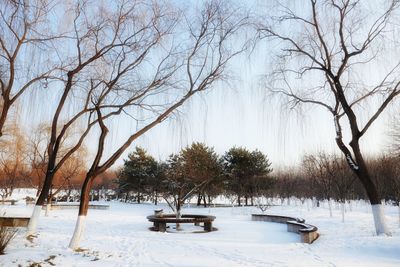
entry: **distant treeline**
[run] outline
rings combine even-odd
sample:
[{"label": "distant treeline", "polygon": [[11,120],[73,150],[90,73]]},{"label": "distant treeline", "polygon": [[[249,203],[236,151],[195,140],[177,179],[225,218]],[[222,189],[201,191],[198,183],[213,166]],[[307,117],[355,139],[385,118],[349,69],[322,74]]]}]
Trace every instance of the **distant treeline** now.
[{"label": "distant treeline", "polygon": [[[130,154],[118,176],[118,190],[120,197],[126,200],[140,202],[144,200],[157,202],[158,197],[168,198],[175,195],[181,189],[180,195],[190,192],[190,196],[197,195],[197,205],[206,205],[219,195],[224,195],[239,205],[254,205],[259,197],[273,198],[288,198],[293,196],[299,198],[314,198],[318,200],[331,199],[342,202],[348,199],[368,199],[361,183],[349,168],[344,158],[332,154],[322,153],[305,155],[299,166],[272,172],[271,164],[267,156],[257,150],[251,151],[244,148],[233,147],[223,155],[217,155],[213,149],[203,144],[195,143],[175,155],[171,155],[165,162],[158,162],[143,149],[138,148]],[[398,204],[400,200],[400,159],[396,156],[380,156],[368,160],[374,182],[383,198]]]}]

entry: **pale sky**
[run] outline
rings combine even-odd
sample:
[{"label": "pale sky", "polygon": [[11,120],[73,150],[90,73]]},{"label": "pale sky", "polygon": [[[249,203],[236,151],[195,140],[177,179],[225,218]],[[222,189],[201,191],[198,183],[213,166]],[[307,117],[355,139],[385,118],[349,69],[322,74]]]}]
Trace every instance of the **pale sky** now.
[{"label": "pale sky", "polygon": [[[260,82],[263,74],[267,71],[266,59],[262,52],[266,45],[261,45],[261,52],[253,53],[250,58],[242,58],[235,64],[237,81],[218,86],[210,91],[194,97],[180,109],[179,115],[165,121],[140,138],[114,166],[121,164],[129,151],[133,151],[135,144],[148,150],[156,159],[165,159],[169,154],[178,152],[182,148],[194,142],[203,142],[215,148],[216,152],[222,154],[234,146],[241,146],[251,149],[258,149],[267,155],[275,168],[299,163],[304,153],[311,153],[323,150],[329,152],[339,153],[335,140],[335,131],[332,116],[320,108],[311,106],[304,106],[304,112],[290,111],[275,101],[271,100]],[[388,143],[388,137],[385,132],[389,125],[387,117],[391,112],[387,111],[373,126],[363,138],[364,150],[369,155],[383,153]],[[134,125],[128,126],[131,122],[124,121],[114,124],[119,128],[119,132],[129,132],[128,128],[134,129]],[[119,141],[115,139],[107,145],[111,147]]]},{"label": "pale sky", "polygon": [[[210,146],[214,147],[217,153],[222,154],[234,146],[242,146],[252,150],[257,148],[267,155],[275,168],[291,165],[298,164],[304,154],[323,150],[329,152],[340,153],[335,143],[335,132],[332,117],[324,110],[310,106],[304,106],[302,112],[290,111],[281,105],[277,99],[271,100],[261,82],[264,75],[268,72],[271,65],[271,44],[262,41],[251,55],[246,55],[236,59],[233,65],[231,75],[233,79],[223,84],[219,83],[211,90],[194,96],[191,100],[179,109],[179,114],[157,126],[136,141],[132,145],[116,163],[113,168],[121,165],[129,152],[133,151],[135,146],[141,146],[157,159],[164,160],[172,153],[177,153],[182,148],[194,142],[203,142]],[[389,118],[399,104],[397,100],[394,105],[381,116],[363,138],[363,150],[369,155],[382,153],[387,149],[388,139],[386,132],[390,124]],[[117,118],[113,124],[112,138],[107,141],[106,155],[114,151],[122,141],[134,131],[136,126],[135,122],[126,118]],[[23,119],[26,125],[32,122],[32,113],[40,120],[49,120],[48,107],[38,108],[34,106],[27,109]],[[54,103],[58,96],[46,94],[46,100],[50,103]],[[87,146],[90,152],[96,144],[94,139],[89,138]],[[262,1],[249,1],[255,7],[259,7]],[[366,114],[373,111],[366,107]]]}]

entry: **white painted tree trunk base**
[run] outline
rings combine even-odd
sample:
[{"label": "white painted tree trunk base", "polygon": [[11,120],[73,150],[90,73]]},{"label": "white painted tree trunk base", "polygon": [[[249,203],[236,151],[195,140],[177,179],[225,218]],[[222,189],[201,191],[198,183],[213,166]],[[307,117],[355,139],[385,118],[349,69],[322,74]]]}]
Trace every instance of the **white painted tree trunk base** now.
[{"label": "white painted tree trunk base", "polygon": [[33,210],[32,214],[29,221],[27,235],[28,236],[35,234],[37,226],[37,225],[40,215],[42,208],[42,206],[40,205],[35,205],[34,209]]},{"label": "white painted tree trunk base", "polygon": [[[176,213],[176,219],[180,219],[181,217],[181,212],[179,209]],[[176,230],[181,230],[180,223],[176,223]]]},{"label": "white painted tree trunk base", "polygon": [[376,233],[378,235],[390,235],[390,233],[386,224],[386,220],[384,214],[383,206],[380,204],[374,204],[376,205],[371,205],[372,209],[373,216],[375,225]]},{"label": "white painted tree trunk base", "polygon": [[50,204],[46,204],[46,209],[45,214],[46,218],[49,214],[51,204],[50,206]]},{"label": "white painted tree trunk base", "polygon": [[332,209],[332,201],[329,197],[328,202],[329,210],[330,218],[334,217],[333,216]]},{"label": "white painted tree trunk base", "polygon": [[400,227],[400,203],[398,203],[398,215],[399,219],[398,217],[399,221],[399,229]]},{"label": "white painted tree trunk base", "polygon": [[74,232],[69,245],[69,248],[74,250],[78,248],[84,231],[85,225],[86,216],[78,216]]},{"label": "white painted tree trunk base", "polygon": [[341,211],[342,219],[342,223],[344,223],[345,219],[345,202],[341,202]]},{"label": "white painted tree trunk base", "polygon": [[316,208],[317,206],[317,202],[315,197],[313,197],[312,200],[312,208]]}]

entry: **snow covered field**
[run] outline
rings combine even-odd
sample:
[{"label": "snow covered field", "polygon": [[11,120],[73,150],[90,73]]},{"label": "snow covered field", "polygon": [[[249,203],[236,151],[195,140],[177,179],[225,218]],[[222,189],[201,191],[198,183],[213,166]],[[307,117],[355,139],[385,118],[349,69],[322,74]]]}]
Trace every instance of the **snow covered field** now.
[{"label": "snow covered field", "polygon": [[[32,241],[25,239],[25,230],[20,231],[7,250],[7,254],[0,257],[0,266],[40,266],[31,264],[37,263],[41,266],[189,266],[193,267],[210,266],[400,266],[400,230],[398,220],[397,207],[386,206],[385,210],[392,233],[391,237],[375,236],[371,212],[364,202],[352,202],[352,211],[347,211],[344,224],[341,221],[340,208],[334,208],[333,218],[329,217],[328,205],[313,209],[308,205],[293,201],[291,206],[284,205],[272,207],[266,213],[304,217],[308,223],[315,225],[319,228],[320,238],[310,245],[299,243],[299,235],[286,232],[286,225],[272,223],[251,221],[250,214],[261,212],[255,207],[218,208],[185,208],[183,213],[210,214],[217,216],[214,224],[219,230],[215,232],[199,234],[177,233],[161,233],[148,231],[150,225],[145,216],[152,214],[154,209],[163,208],[168,211],[166,205],[136,204],[128,204],[116,202],[101,203],[110,205],[110,210],[89,210],[84,238],[81,243],[82,251],[75,252],[67,248],[75,225],[78,210],[52,210],[47,218],[43,211],[38,225],[39,235]],[[20,201],[17,206],[1,206],[0,211],[9,215],[30,215],[33,208]]]}]

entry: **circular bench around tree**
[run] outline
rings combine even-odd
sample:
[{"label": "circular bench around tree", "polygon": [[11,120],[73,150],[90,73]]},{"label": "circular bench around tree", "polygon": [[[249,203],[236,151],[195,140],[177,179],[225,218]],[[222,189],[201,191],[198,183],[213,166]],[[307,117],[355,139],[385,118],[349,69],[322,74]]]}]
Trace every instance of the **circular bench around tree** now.
[{"label": "circular bench around tree", "polygon": [[200,226],[200,223],[203,223],[204,232],[210,232],[218,229],[212,227],[212,224],[216,217],[215,216],[199,215],[195,215],[187,214],[183,215],[178,219],[175,214],[162,214],[158,215],[151,215],[146,218],[151,222],[153,222],[153,226],[149,229],[153,231],[166,232],[168,223],[182,224],[188,223],[192,223],[197,226]]}]

